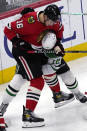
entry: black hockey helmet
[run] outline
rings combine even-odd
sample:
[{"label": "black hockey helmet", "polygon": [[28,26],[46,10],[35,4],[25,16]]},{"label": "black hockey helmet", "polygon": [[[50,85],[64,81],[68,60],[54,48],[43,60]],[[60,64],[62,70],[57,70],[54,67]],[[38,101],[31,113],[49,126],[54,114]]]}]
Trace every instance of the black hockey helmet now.
[{"label": "black hockey helmet", "polygon": [[47,6],[44,11],[44,14],[47,15],[48,18],[55,22],[59,19],[60,19],[61,13],[60,15],[60,11],[57,5],[52,4],[52,5]]}]

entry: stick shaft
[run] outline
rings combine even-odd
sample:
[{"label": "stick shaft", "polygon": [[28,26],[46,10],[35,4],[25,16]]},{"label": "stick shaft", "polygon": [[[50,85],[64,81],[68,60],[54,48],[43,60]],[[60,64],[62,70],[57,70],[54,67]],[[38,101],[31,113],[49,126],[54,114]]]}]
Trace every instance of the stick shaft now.
[{"label": "stick shaft", "polygon": [[[33,50],[35,51],[31,50],[33,51],[28,51],[28,53],[54,53],[56,52],[52,51],[49,50],[45,52],[46,51],[41,51]],[[69,50],[65,51],[65,53],[87,53],[87,51],[75,50]]]},{"label": "stick shaft", "polygon": [[82,51],[78,50],[74,51],[75,50],[71,51],[65,51],[65,53],[87,53],[87,51]]}]

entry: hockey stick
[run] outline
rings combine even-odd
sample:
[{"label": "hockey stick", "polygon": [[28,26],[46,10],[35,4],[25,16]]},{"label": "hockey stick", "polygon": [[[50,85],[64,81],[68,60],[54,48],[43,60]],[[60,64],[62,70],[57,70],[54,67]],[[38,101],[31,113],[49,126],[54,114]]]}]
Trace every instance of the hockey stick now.
[{"label": "hockey stick", "polygon": [[62,15],[87,15],[87,13],[71,13],[65,12],[61,12]]},{"label": "hockey stick", "polygon": [[[34,50],[30,50],[32,51],[28,51],[28,53],[56,53],[53,51],[49,51],[51,50],[46,51],[42,50],[44,51]],[[75,50],[69,50],[65,51],[65,53],[87,53],[87,51]]]},{"label": "hockey stick", "polygon": [[87,53],[87,51],[82,51],[78,50],[74,50],[72,51],[65,51],[65,53]]}]

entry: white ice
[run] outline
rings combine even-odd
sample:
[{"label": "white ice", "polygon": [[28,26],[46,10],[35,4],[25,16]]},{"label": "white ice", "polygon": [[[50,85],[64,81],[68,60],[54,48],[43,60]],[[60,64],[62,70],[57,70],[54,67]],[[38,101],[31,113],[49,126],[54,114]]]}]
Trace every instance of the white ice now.
[{"label": "white ice", "polygon": [[[52,94],[50,90],[46,84],[42,92],[40,100],[36,108],[35,113],[39,116],[43,117],[45,120],[45,125],[44,127],[34,128],[30,128],[26,129],[22,128],[22,110],[24,103],[25,105],[26,92],[28,87],[28,83],[26,83],[21,89],[17,96],[16,96],[10,104],[7,111],[5,115],[5,119],[8,125],[7,131],[54,131],[86,131],[87,129],[87,120],[86,120],[83,118],[87,116],[87,105],[85,104],[81,104],[79,101],[75,100],[72,102],[68,104],[57,109],[54,108],[54,103],[52,99]],[[80,90],[84,93],[86,90],[87,92],[87,57],[86,57],[75,60],[73,61],[68,63],[73,73],[76,77],[79,83],[79,86]],[[5,84],[0,86],[0,104],[1,102],[5,88],[7,84]],[[69,91],[59,77],[61,87],[61,91],[62,90],[69,93]]]}]

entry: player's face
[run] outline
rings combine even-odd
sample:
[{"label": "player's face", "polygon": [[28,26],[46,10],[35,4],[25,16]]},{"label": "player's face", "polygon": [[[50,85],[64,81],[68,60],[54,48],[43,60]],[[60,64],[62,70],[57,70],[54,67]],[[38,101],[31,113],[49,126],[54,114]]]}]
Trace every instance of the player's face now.
[{"label": "player's face", "polygon": [[52,26],[57,22],[55,22],[50,19],[45,15],[44,16],[44,24],[47,26]]}]

